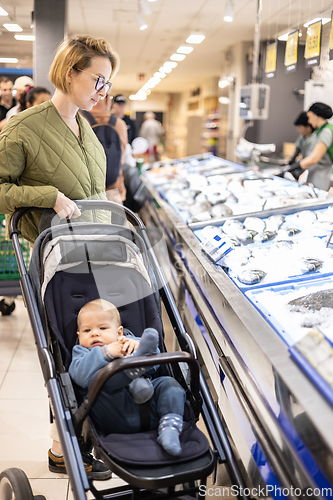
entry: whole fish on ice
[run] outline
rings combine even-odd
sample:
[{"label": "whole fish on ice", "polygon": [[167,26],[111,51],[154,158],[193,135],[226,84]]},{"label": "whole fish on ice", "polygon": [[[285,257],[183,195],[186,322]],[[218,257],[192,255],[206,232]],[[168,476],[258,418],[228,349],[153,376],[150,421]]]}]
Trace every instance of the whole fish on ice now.
[{"label": "whole fish on ice", "polygon": [[265,277],[267,273],[259,269],[249,269],[243,271],[239,273],[237,277],[239,281],[245,284],[249,284],[250,285],[258,283]]},{"label": "whole fish on ice", "polygon": [[301,312],[303,308],[308,309],[313,311],[317,310],[318,311],[324,308],[329,308],[333,309],[333,289],[322,291],[317,292],[291,300],[288,304],[292,306],[294,311]]}]

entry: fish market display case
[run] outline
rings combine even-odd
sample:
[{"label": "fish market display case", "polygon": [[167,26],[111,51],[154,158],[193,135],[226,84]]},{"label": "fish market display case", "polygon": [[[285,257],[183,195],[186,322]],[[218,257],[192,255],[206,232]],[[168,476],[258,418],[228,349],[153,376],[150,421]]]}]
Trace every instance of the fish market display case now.
[{"label": "fish market display case", "polygon": [[[333,199],[325,192],[254,172],[240,165],[207,155],[181,159],[145,172],[143,176],[149,192],[149,197],[141,214],[155,241],[160,264],[169,278],[170,285],[185,324],[197,347],[200,360],[224,422],[232,439],[247,485],[256,489],[251,491],[251,496],[280,498],[300,496],[333,497],[333,356],[333,249],[331,239],[333,223]],[[205,238],[214,229],[233,243],[233,250],[217,262],[205,252]],[[167,250],[157,245],[160,230],[165,238]],[[249,231],[252,236],[244,238],[244,230]],[[223,205],[219,210],[211,211],[217,205]]]}]

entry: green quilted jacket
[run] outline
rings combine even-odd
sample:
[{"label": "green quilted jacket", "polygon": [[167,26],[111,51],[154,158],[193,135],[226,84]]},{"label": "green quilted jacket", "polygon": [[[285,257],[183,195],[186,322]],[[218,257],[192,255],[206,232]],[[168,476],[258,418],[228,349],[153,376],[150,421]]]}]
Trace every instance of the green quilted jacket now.
[{"label": "green quilted jacket", "polygon": [[[19,207],[31,206],[43,208],[53,208],[59,191],[69,198],[74,200],[92,197],[96,199],[106,199],[105,192],[106,159],[103,147],[97,138],[87,121],[78,114],[77,118],[81,134],[81,142],[62,119],[52,102],[49,101],[24,111],[12,117],[0,135],[0,213],[6,214],[6,220]],[[20,228],[23,237],[33,243],[38,235],[38,226],[41,215],[41,211],[35,211],[22,218]]]}]

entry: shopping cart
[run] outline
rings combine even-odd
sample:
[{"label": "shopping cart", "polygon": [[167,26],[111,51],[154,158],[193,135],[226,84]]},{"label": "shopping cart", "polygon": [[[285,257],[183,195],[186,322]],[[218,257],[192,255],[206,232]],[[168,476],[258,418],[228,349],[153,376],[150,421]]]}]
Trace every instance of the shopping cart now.
[{"label": "shopping cart", "polygon": [[[9,315],[14,311],[15,307],[14,298],[21,294],[20,284],[19,283],[20,275],[17,264],[13,247],[12,242],[6,239],[5,220],[5,216],[0,214],[0,296],[3,297],[0,301],[0,311],[2,315]],[[28,266],[30,255],[30,249],[28,241],[23,241],[19,244],[21,245],[22,253],[26,266]]]}]

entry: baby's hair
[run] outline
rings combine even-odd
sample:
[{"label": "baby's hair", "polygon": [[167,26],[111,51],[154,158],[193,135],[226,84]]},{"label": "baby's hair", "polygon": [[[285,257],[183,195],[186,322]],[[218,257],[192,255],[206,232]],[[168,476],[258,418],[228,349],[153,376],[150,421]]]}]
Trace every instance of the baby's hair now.
[{"label": "baby's hair", "polygon": [[121,321],[120,317],[119,312],[115,305],[110,302],[103,299],[96,299],[85,304],[80,310],[78,314],[78,318],[77,320],[79,325],[80,314],[91,310],[107,311],[111,313],[111,314],[115,316],[117,322],[117,326],[121,326]]}]

